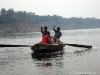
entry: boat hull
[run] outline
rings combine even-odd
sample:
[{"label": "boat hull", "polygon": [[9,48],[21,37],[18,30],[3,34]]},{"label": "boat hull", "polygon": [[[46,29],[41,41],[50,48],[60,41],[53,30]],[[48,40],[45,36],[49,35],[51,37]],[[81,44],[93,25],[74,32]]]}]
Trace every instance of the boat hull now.
[{"label": "boat hull", "polygon": [[64,45],[60,44],[36,44],[30,48],[32,49],[34,53],[50,53],[60,51],[62,51],[64,47]]}]

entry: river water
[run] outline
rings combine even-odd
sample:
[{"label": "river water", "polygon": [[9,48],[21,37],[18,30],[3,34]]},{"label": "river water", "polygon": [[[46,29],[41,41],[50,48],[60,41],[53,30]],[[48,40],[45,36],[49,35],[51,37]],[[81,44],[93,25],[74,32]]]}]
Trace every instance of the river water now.
[{"label": "river water", "polygon": [[[6,48],[8,47],[2,48],[0,48],[0,75],[100,75],[100,30],[99,28],[97,29],[92,29],[74,30],[63,30],[62,33],[61,41],[62,41],[65,43],[75,44],[92,45],[93,48],[91,49],[82,48],[78,47],[67,46],[67,45],[65,46],[64,51],[56,53],[48,54],[40,54],[34,55],[34,53],[31,49],[30,47],[12,47]],[[4,34],[0,34],[0,44],[14,44],[33,45],[41,41],[41,36],[42,36],[40,32],[32,32],[30,33],[20,33]],[[52,31],[51,33],[52,37],[54,34]]]}]

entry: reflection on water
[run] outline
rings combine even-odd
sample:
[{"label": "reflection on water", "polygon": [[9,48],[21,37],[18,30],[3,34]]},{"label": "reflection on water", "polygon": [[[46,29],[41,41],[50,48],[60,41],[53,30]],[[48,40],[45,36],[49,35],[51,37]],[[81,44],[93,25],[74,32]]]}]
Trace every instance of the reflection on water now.
[{"label": "reflection on water", "polygon": [[37,66],[43,67],[54,66],[62,67],[63,65],[63,61],[62,63],[63,59],[63,54],[64,54],[62,50],[61,52],[53,53],[42,54],[38,54],[32,53],[32,55],[31,55],[33,60],[36,61],[42,61],[42,63],[37,63]]},{"label": "reflection on water", "polygon": [[[55,67],[55,66],[59,67],[63,67],[63,63],[64,57],[65,55],[68,59],[68,57],[76,57],[80,56],[84,55],[82,56],[87,55],[92,52],[91,47],[90,49],[86,49],[79,51],[68,53],[70,52],[61,51],[53,53],[41,54],[40,53],[38,54],[34,53],[34,52],[31,54],[33,61],[37,61],[36,65],[37,63],[37,66],[42,67],[46,67],[51,66]],[[41,61],[43,62],[38,62]]]},{"label": "reflection on water", "polygon": [[32,56],[32,58],[35,59],[40,60],[40,61],[45,59],[48,58],[53,58],[62,57],[64,53],[62,52],[50,53],[41,54],[39,53],[34,53],[33,51]]}]

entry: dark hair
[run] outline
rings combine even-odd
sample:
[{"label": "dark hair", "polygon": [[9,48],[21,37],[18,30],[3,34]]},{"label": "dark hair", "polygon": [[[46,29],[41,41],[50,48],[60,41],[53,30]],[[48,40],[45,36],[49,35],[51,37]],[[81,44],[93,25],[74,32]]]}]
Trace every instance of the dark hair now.
[{"label": "dark hair", "polygon": [[48,30],[47,33],[48,34],[50,35],[50,32]]},{"label": "dark hair", "polygon": [[49,28],[46,26],[44,26],[44,28]]},{"label": "dark hair", "polygon": [[60,27],[57,27],[57,29],[60,29]]}]

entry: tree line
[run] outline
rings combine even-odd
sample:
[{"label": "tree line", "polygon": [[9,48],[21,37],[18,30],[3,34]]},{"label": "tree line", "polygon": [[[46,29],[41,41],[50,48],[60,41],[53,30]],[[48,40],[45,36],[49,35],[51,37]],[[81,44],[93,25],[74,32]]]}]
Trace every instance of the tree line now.
[{"label": "tree line", "polygon": [[92,26],[97,25],[98,26],[99,25],[100,27],[100,19],[97,19],[93,17],[94,18],[83,18],[79,17],[81,18],[74,17],[68,18],[64,18],[60,16],[54,15],[52,16],[48,15],[44,16],[46,15],[42,16],[36,15],[36,14],[32,12],[20,11],[14,11],[14,9],[11,9],[5,10],[5,8],[2,8],[0,12],[0,24],[4,24],[19,23],[26,23],[37,24],[45,22],[52,22],[53,21],[57,23],[58,24],[64,24],[71,25],[69,24],[80,25],[88,25]]},{"label": "tree line", "polygon": [[34,15],[36,14],[32,12],[20,11],[15,11],[12,9],[5,10],[5,8],[3,8],[2,10],[1,8],[0,15],[0,24],[7,24],[14,23],[27,22],[34,24],[40,23],[43,22],[54,21],[58,22],[56,21],[60,22],[58,21],[62,20],[64,19],[60,16],[55,15],[51,16],[50,15],[44,16]]}]

